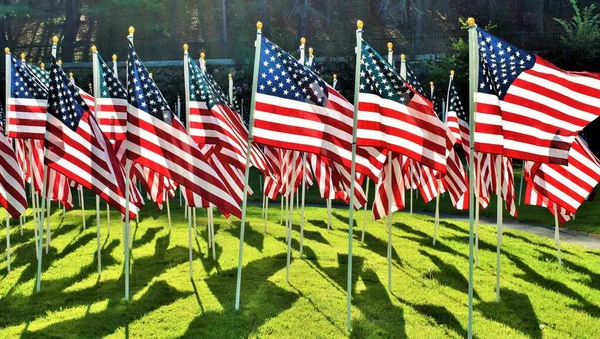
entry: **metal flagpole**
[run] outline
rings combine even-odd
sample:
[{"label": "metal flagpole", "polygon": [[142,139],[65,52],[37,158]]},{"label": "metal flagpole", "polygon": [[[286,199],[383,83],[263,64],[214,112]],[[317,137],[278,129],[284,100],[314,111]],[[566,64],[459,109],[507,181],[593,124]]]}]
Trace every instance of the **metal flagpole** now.
[{"label": "metal flagpole", "polygon": [[7,208],[6,211],[6,240],[7,250],[6,248],[7,256],[7,272],[10,273],[11,269],[11,260],[10,239],[10,216]]},{"label": "metal flagpole", "polygon": [[[478,88],[479,62],[478,40],[475,21],[472,17],[467,20],[469,31],[469,62],[470,88],[469,95],[470,135],[470,141],[469,168],[474,169],[474,134],[476,122],[475,119],[475,113],[476,95]],[[469,268],[468,291],[468,339],[472,339],[473,335],[473,291],[474,269],[473,261],[474,257],[473,249],[474,209],[473,189],[475,180],[474,171],[469,171],[469,186],[471,194],[469,201]]]},{"label": "metal flagpole", "polygon": [[244,186],[242,209],[242,215],[240,227],[240,233],[239,252],[237,273],[236,286],[235,309],[239,311],[242,267],[243,265],[243,245],[245,229],[245,225],[247,201],[247,195],[249,179],[249,174],[251,154],[251,147],[253,139],[254,112],[255,110],[256,96],[258,76],[259,65],[262,37],[262,23],[258,22],[256,26],[257,28],[257,35],[255,43],[255,54],[253,76],[252,91],[248,132],[248,143],[247,147]]},{"label": "metal flagpole", "polygon": [[[189,127],[190,125],[189,120],[190,104],[189,71],[189,54],[188,52],[189,46],[186,44],[183,45],[184,55],[183,59],[184,73],[184,82],[185,102],[186,106],[185,110],[186,124],[186,129],[189,134]],[[190,279],[193,280],[193,254],[192,239],[195,238],[195,228],[192,234],[192,222],[193,218],[192,213],[192,209],[196,209],[191,207],[186,207],[186,211],[188,220],[188,246]],[[188,206],[191,204],[187,203],[185,204]]]},{"label": "metal flagpole", "polygon": [[332,87],[337,90],[337,82],[338,82],[337,78],[337,74],[333,74],[333,78]]},{"label": "metal flagpole", "polygon": [[[353,124],[352,152],[351,165],[351,181],[356,179],[356,163],[355,165],[356,155],[357,125],[358,117],[358,105],[360,78],[360,72],[362,49],[362,40],[363,22],[358,19],[356,32],[357,42],[356,53],[355,76],[354,101]],[[352,266],[353,227],[355,190],[353,188],[353,182],[351,182],[349,206],[348,254],[347,279],[347,331],[351,332],[351,318]]]},{"label": "metal flagpole", "polygon": [[[367,217],[368,201],[369,195],[370,179],[367,175],[366,186],[366,200],[367,200],[364,206],[363,219],[361,234],[361,242],[364,242],[365,233],[366,229]],[[331,210],[331,202],[330,200],[329,207]],[[329,219],[331,219],[330,217],[329,215]]]},{"label": "metal flagpole", "polygon": [[525,160],[523,160],[522,165],[522,170],[520,182],[519,194],[519,198],[518,205],[521,205],[522,194],[524,178]]},{"label": "metal flagpole", "polygon": [[[84,203],[83,188],[80,184],[79,187],[79,191],[81,202],[82,215],[82,219],[83,229],[86,230],[85,211]],[[72,84],[75,85],[75,80],[73,76],[73,73],[69,73],[69,78]],[[60,59],[57,64],[62,67],[62,62]]]},{"label": "metal flagpole", "polygon": [[[93,94],[95,101],[95,108],[94,112],[98,112],[99,108],[98,100],[100,97],[100,82],[99,75],[100,69],[97,50],[96,46],[91,46],[92,55],[93,77]],[[97,252],[98,274],[101,278],[101,234],[100,211],[100,199],[99,195],[96,195],[96,206],[97,228]],[[109,212],[107,209],[107,219]],[[126,178],[126,184],[128,179]],[[108,209],[108,203],[107,206]]]},{"label": "metal flagpole", "polygon": [[267,232],[268,218],[268,210],[269,198],[265,196],[265,206],[264,211],[265,209],[264,218],[264,231]]},{"label": "metal flagpole", "polygon": [[[556,203],[554,203],[555,231],[554,235],[555,237],[555,241],[557,248],[557,257],[559,266],[562,266],[561,252],[560,241],[559,227],[558,216],[558,208]],[[7,225],[8,223],[8,218],[7,220]]]},{"label": "metal flagpole", "polygon": [[299,152],[293,151],[292,169],[293,167],[292,173],[291,186],[289,203],[289,207],[288,222],[287,221],[288,228],[287,247],[286,270],[286,281],[289,282],[290,267],[291,257],[291,242],[293,226],[293,218],[294,196],[294,186],[297,179],[297,172],[295,169],[295,164],[297,163]]},{"label": "metal flagpole", "polygon": [[232,75],[230,72],[228,75],[228,94],[229,104],[232,105],[233,105],[233,80]]},{"label": "metal flagpole", "polygon": [[[433,246],[437,245],[436,244],[437,234],[439,227],[439,222],[440,216],[439,218],[440,205],[439,207],[440,197],[443,185],[442,183],[442,179],[437,179],[437,191],[436,200],[435,221],[433,237]],[[442,118],[446,124],[446,122],[444,118],[445,112],[445,103],[443,99],[442,101]]]},{"label": "metal flagpole", "polygon": [[327,201],[328,217],[328,224],[327,228],[328,232],[330,231],[332,223],[332,200],[330,199],[325,200]]},{"label": "metal flagpole", "polygon": [[[124,229],[123,236],[123,242],[125,257],[125,300],[129,300],[129,282],[130,268],[130,251],[131,249],[129,237],[130,239],[130,212],[130,182],[129,182],[131,166],[131,160],[126,159],[126,166],[125,170],[126,176],[126,208]],[[127,37],[131,44],[133,45],[133,39],[135,30],[133,27],[129,27],[128,32],[129,33]],[[129,83],[126,81],[127,88],[129,87]],[[126,62],[126,72],[128,70]]]},{"label": "metal flagpole", "polygon": [[[406,60],[406,56],[403,54],[401,54],[401,58],[400,75],[403,79],[406,79],[407,77]],[[409,206],[409,212],[412,216],[413,212],[413,192],[412,183],[409,188],[410,197]],[[412,165],[411,167],[409,163],[409,176],[410,180],[408,181],[412,182]]]},{"label": "metal flagpole", "polygon": [[[39,221],[38,228],[38,241],[37,245],[38,251],[38,263],[36,281],[36,291],[39,292],[41,288],[42,257],[43,257],[42,249],[43,243],[43,237],[44,216],[46,201],[43,197],[47,194],[46,190],[47,180],[48,171],[46,166],[44,166],[44,172],[43,179],[41,208]],[[52,56],[56,59],[57,49],[58,37],[54,36],[52,39]],[[46,158],[47,150],[44,146],[44,159]],[[46,138],[48,133],[46,129]]]},{"label": "metal flagpole", "polygon": [[475,238],[475,254],[474,263],[476,267],[478,264],[478,257],[479,229],[479,225],[480,203],[480,188],[481,182],[480,178],[481,174],[481,158],[477,162],[476,168],[477,168],[474,175],[475,179]]},{"label": "metal flagpole", "polygon": [[501,247],[502,241],[503,209],[502,204],[503,202],[501,194],[502,164],[503,159],[502,155],[498,155],[496,167],[497,174],[496,180],[497,188],[497,256],[496,265],[497,263],[496,272],[496,301],[499,302],[500,300],[500,267]]},{"label": "metal flagpole", "polygon": [[[393,216],[392,207],[392,198],[393,194],[392,189],[392,153],[390,150],[387,155],[387,168],[386,187],[388,202],[387,230],[388,236],[387,252],[388,270],[388,289],[391,293],[392,287],[392,214]],[[393,44],[389,41],[387,45],[388,49],[388,62],[394,69],[393,52]]]}]

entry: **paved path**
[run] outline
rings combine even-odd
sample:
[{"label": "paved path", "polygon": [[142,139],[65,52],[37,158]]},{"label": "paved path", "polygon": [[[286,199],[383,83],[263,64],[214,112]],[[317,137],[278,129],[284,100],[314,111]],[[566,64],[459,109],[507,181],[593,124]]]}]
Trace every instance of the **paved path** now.
[{"label": "paved path", "polygon": [[[581,245],[589,249],[600,250],[600,237],[592,236],[583,232],[565,229],[560,229],[560,240],[563,242]],[[521,223],[513,221],[504,221],[504,227],[507,228],[522,231],[553,239],[554,237],[554,228],[552,227],[537,225]],[[448,214],[439,216],[442,219],[448,219],[459,220],[467,222],[470,220],[467,217]],[[495,219],[480,218],[480,223],[495,226],[496,222]],[[432,217],[432,214],[425,214]]]}]

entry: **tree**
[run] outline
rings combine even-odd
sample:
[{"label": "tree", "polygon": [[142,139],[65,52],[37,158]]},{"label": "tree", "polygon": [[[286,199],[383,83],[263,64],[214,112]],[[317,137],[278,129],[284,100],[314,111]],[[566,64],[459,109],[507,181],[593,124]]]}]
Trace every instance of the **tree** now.
[{"label": "tree", "polygon": [[595,64],[599,55],[598,50],[600,47],[600,14],[596,13],[596,6],[592,4],[584,8],[580,8],[576,0],[570,0],[574,13],[573,18],[569,21],[557,18],[553,19],[560,24],[566,33],[560,39],[567,49],[567,53],[564,56],[562,62],[569,62],[569,69],[574,70],[585,70],[590,66]]}]

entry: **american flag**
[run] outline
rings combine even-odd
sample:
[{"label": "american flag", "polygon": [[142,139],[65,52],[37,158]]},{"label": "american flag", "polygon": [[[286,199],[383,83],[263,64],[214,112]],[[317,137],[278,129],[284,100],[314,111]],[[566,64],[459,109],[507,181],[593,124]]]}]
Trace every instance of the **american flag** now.
[{"label": "american flag", "polygon": [[29,141],[22,139],[14,139],[15,145],[15,152],[18,163],[22,173],[24,182],[31,182],[31,169],[29,159],[26,149],[27,149],[26,143]]},{"label": "american flag", "polygon": [[44,139],[45,135],[46,111],[48,88],[33,72],[25,63],[12,56],[9,69],[10,75],[6,75],[10,78],[10,88],[8,89],[7,106],[6,112],[8,120],[8,136],[12,138],[37,139]]},{"label": "american flag", "polygon": [[50,168],[47,168],[48,176],[46,190],[46,197],[50,197],[51,201],[55,201],[60,203],[67,209],[73,208],[73,203],[70,183],[69,179],[65,176]]},{"label": "american flag", "polygon": [[47,134],[45,141],[46,154],[44,159],[46,165],[97,194],[109,204],[125,215],[126,209],[125,192],[126,184],[130,185],[131,195],[130,215],[135,217],[143,203],[135,198],[140,197],[137,188],[125,177],[125,171],[118,160],[110,143],[100,130],[98,124],[77,89],[53,58],[49,88],[48,111],[46,124]]},{"label": "american flag", "polygon": [[574,214],[569,212],[564,208],[556,204],[549,199],[542,195],[537,192],[533,187],[529,179],[526,183],[526,189],[524,203],[528,205],[538,206],[545,207],[549,210],[552,215],[556,215],[556,212],[558,212],[558,219],[559,223],[563,224],[567,222],[573,218]]},{"label": "american flag", "polygon": [[531,183],[535,191],[566,209],[570,213],[575,213],[582,203],[584,202],[600,180],[600,161],[589,149],[586,142],[578,136],[569,151],[568,165],[550,164],[528,164],[531,168]]},{"label": "american flag", "polygon": [[449,129],[453,134],[456,140],[456,143],[462,146],[465,156],[468,156],[470,152],[470,138],[469,117],[461,101],[453,81],[450,81],[449,98],[447,117],[446,122]]},{"label": "american flag", "polygon": [[460,210],[464,210],[468,209],[468,205],[466,206],[461,204],[461,199],[469,199],[465,197],[468,195],[468,178],[457,152],[453,149],[448,158],[446,176],[442,180],[444,190],[449,193],[452,202],[454,207]]},{"label": "american flag", "polygon": [[32,140],[26,140],[28,158],[33,160],[33,172],[31,175],[33,182],[34,191],[41,195],[41,191],[42,193],[44,166],[44,140],[34,139]]},{"label": "american flag", "polygon": [[329,158],[320,155],[312,154],[309,157],[311,166],[316,178],[317,186],[319,189],[320,197],[324,199],[334,199],[336,189],[332,179],[332,171],[331,162]]},{"label": "american flag", "polygon": [[101,57],[99,53],[95,53],[98,60],[99,67],[97,76],[98,78],[97,82],[99,85],[98,97],[96,98],[97,106],[96,118],[102,131],[111,142],[126,140],[127,134],[127,98],[126,91],[116,75],[114,75],[111,67],[109,67]]},{"label": "american flag", "polygon": [[27,201],[23,178],[23,175],[10,141],[4,135],[4,130],[0,127],[0,205],[4,207],[13,218],[17,218],[23,214],[27,208]]},{"label": "american flag", "polygon": [[266,158],[270,165],[274,170],[270,175],[264,175],[264,186],[263,193],[272,200],[276,200],[278,194],[282,191],[283,185],[281,172],[282,166],[280,160],[279,154],[279,150],[273,147],[269,146],[264,146],[264,153]]},{"label": "american flag", "polygon": [[[391,174],[388,172],[388,162],[386,161],[376,185],[376,192],[372,207],[373,219],[378,220],[396,211],[403,209],[405,205],[405,183],[402,174],[403,161],[409,161],[405,156],[395,154],[391,163]],[[392,175],[391,180],[391,186],[388,186],[388,175]],[[391,210],[389,207],[391,199]]]},{"label": "american flag", "polygon": [[[229,100],[211,76],[201,70],[194,60],[188,57],[189,85],[190,89],[189,134],[196,143],[203,144],[221,145],[221,152],[230,158],[226,163],[233,165],[243,170],[245,169],[248,140],[248,130],[244,125],[238,113],[229,106]],[[251,164],[256,167],[263,173],[268,173],[273,170],[270,169],[262,151],[256,145],[252,145],[251,152]]]},{"label": "american flag", "polygon": [[[200,150],[172,111],[135,51],[133,45],[129,42],[128,70],[128,158],[163,175],[216,206],[224,214],[232,214],[241,218],[241,211],[219,176],[210,165],[207,158]],[[196,207],[193,201],[188,201],[189,206]]]},{"label": "american flag", "polygon": [[[258,88],[256,88],[256,104],[254,118],[254,140],[259,143],[276,147],[323,155],[350,169],[351,165],[353,121],[353,106],[342,96],[317,75],[271,41],[261,36],[261,46],[258,75]],[[357,147],[356,171],[369,176],[375,181],[379,175],[379,171],[385,159],[385,155],[372,148]]]},{"label": "american flag", "polygon": [[50,80],[50,76],[49,72],[44,69],[33,64],[28,64],[28,66],[32,72],[44,85],[48,86]]},{"label": "american flag", "polygon": [[361,78],[359,98],[357,144],[363,146],[371,146],[388,149],[394,152],[405,155],[417,161],[442,173],[446,171],[446,159],[454,142],[454,137],[433,111],[432,104],[424,97],[415,91],[373,47],[363,40],[360,74]]},{"label": "american flag", "polygon": [[552,163],[567,164],[569,149],[578,133],[588,124],[600,115],[600,76],[594,74],[567,72],[560,69],[543,59],[525,50],[516,47],[478,28],[480,67],[479,73],[480,81],[477,97],[476,116],[475,147],[477,151],[501,154],[508,157],[543,163]]}]

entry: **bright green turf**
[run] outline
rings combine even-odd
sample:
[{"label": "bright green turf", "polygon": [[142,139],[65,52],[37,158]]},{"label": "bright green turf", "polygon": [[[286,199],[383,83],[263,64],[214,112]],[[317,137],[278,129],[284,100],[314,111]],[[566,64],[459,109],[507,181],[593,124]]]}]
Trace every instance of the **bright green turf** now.
[{"label": "bright green turf", "polygon": [[[52,216],[53,237],[49,255],[44,256],[42,292],[34,293],[36,265],[31,221],[27,223],[22,237],[16,225],[12,229],[13,270],[7,275],[5,255],[0,258],[0,338],[22,337],[109,337],[164,338],[184,336],[199,338],[279,337],[290,338],[333,338],[346,336],[347,209],[333,209],[333,231],[326,231],[327,212],[324,208],[307,208],[303,257],[299,255],[299,215],[294,216],[293,257],[289,285],[285,280],[285,228],[279,225],[279,204],[271,204],[268,229],[265,233],[258,206],[248,207],[249,225],[246,231],[241,311],[234,311],[235,282],[239,241],[239,222],[229,223],[221,217],[216,219],[217,262],[213,261],[207,248],[205,211],[198,210],[198,236],[194,241],[194,281],[189,280],[187,223],[179,206],[172,210],[173,221],[172,232],[168,231],[166,215],[149,206],[144,209],[141,222],[134,230],[131,282],[132,301],[124,301],[122,230],[113,212],[111,234],[108,239],[105,216],[102,212],[103,278],[97,276],[95,212],[87,210],[87,230],[82,230],[79,210],[71,211],[61,223],[59,211]],[[354,229],[354,260],[353,337],[419,337],[424,338],[465,337],[467,325],[468,228],[465,223],[442,220],[436,247],[431,246],[433,223],[430,217],[395,213],[393,224],[393,286],[391,294],[387,290],[387,236],[383,222],[369,222],[364,243],[360,242],[360,226]],[[480,264],[475,273],[474,332],[480,338],[518,337],[599,338],[600,331],[600,253],[563,244],[564,267],[558,268],[553,240],[513,231],[505,231],[502,251],[502,302],[495,303],[496,232],[493,227],[481,226]],[[5,229],[0,232],[0,252],[5,253]],[[362,211],[356,217],[362,221]]]}]

